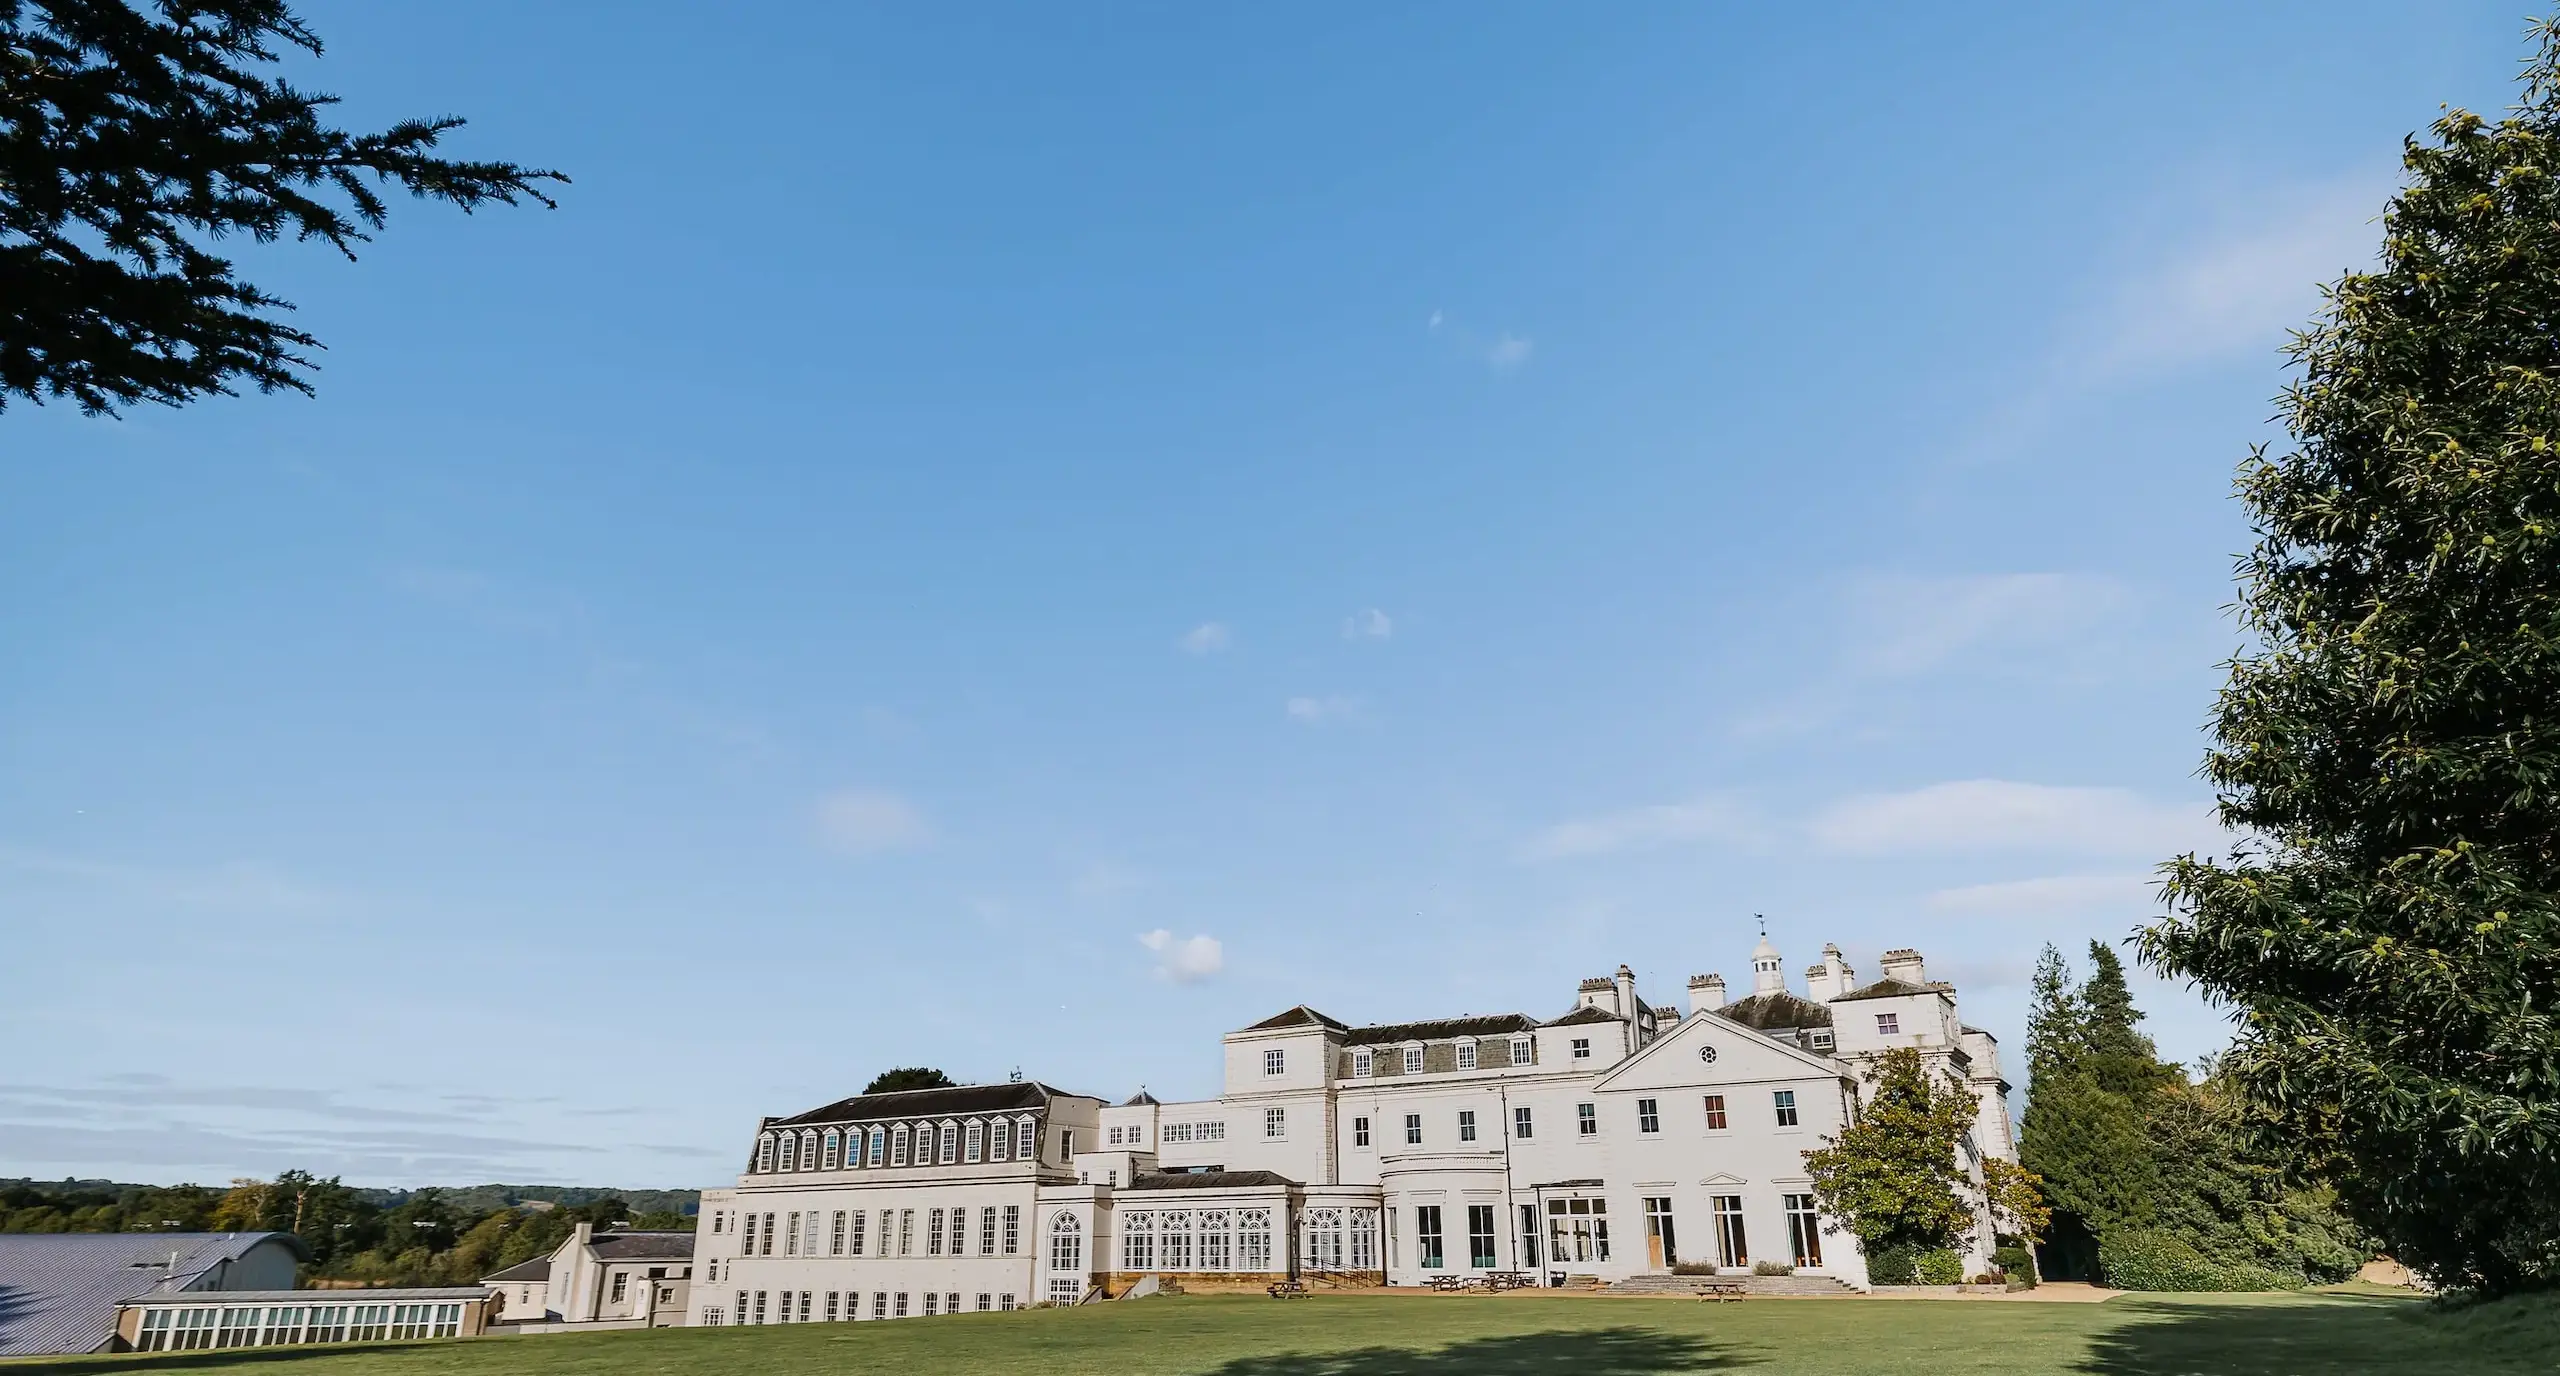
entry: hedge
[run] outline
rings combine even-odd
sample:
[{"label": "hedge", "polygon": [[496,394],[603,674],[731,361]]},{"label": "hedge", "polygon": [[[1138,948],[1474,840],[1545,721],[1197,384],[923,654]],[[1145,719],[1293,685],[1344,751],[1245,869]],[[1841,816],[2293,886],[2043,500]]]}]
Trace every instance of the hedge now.
[{"label": "hedge", "polygon": [[2252,1262],[2225,1262],[2208,1257],[2182,1238],[2158,1230],[2131,1229],[2112,1232],[2100,1242],[2100,1272],[2103,1283],[2122,1290],[2213,1292],[2290,1290],[2303,1288],[2307,1282],[2302,1275],[2274,1270]]}]

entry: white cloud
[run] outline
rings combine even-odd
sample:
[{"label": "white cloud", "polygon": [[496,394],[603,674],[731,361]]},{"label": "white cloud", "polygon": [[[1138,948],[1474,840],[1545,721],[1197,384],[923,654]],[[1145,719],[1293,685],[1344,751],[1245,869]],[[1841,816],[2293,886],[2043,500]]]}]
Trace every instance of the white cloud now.
[{"label": "white cloud", "polygon": [[1233,639],[1231,629],[1219,621],[1203,622],[1182,636],[1178,643],[1185,652],[1195,655],[1205,655],[1223,651],[1231,646]]},{"label": "white cloud", "polygon": [[1361,714],[1361,705],[1357,699],[1341,695],[1295,696],[1287,699],[1283,709],[1290,720],[1313,726],[1356,720]]},{"label": "white cloud", "polygon": [[1385,640],[1392,637],[1394,628],[1391,618],[1378,608],[1367,608],[1345,619],[1342,624],[1342,637],[1347,640]]},{"label": "white cloud", "polygon": [[1534,346],[1531,338],[1505,329],[1489,339],[1458,323],[1449,320],[1441,310],[1433,310],[1426,329],[1459,353],[1478,359],[1495,371],[1512,371],[1529,361]]},{"label": "white cloud", "polygon": [[1851,797],[1824,810],[1811,824],[1815,839],[1833,850],[1868,854],[2018,850],[2166,856],[2188,848],[2211,848],[2219,835],[2206,804],[2154,804],[2125,789],[2051,786],[2000,780],[1981,779],[1941,783],[1906,792]]},{"label": "white cloud", "polygon": [[867,855],[922,846],[933,840],[933,830],[919,811],[900,795],[883,789],[856,787],[837,791],[821,799],[816,808],[819,838],[829,848],[849,855]]},{"label": "white cloud", "polygon": [[2152,876],[2138,873],[2065,875],[1978,884],[1937,890],[1927,895],[1926,906],[1935,911],[2002,916],[2057,916],[2097,911],[2125,911],[2150,907],[2156,882]]},{"label": "white cloud", "polygon": [[1140,935],[1137,941],[1157,956],[1155,973],[1160,978],[1179,983],[1191,983],[1217,976],[1224,969],[1222,944],[1214,938],[1203,934],[1177,940],[1169,930],[1157,929]]},{"label": "white cloud", "polygon": [[1678,804],[1653,805],[1559,823],[1540,832],[1521,848],[1523,859],[1557,860],[1715,840],[1752,840],[1757,830],[1748,812],[1731,800],[1709,798]]},{"label": "white cloud", "polygon": [[2086,632],[2122,611],[2131,601],[2121,582],[2103,576],[2061,573],[2011,573],[1936,577],[1903,575],[1869,577],[1852,586],[1853,634],[1861,669],[1887,675],[1915,674],[1938,668],[1967,651],[1992,644],[2064,639]]},{"label": "white cloud", "polygon": [[2248,218],[2190,244],[2181,255],[2122,284],[2109,313],[2110,330],[2095,359],[2102,372],[2147,372],[2239,353],[2274,351],[2290,330],[2306,324],[2319,305],[2318,286],[2375,260],[2382,233],[2376,221],[2393,188],[2385,176],[2368,173],[2324,184],[2286,188],[2267,196]]}]

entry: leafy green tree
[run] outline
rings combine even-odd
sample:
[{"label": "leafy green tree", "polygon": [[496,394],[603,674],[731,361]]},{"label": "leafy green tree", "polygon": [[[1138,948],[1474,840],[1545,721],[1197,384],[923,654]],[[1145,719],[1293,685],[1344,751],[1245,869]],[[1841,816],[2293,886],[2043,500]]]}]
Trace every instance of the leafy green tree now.
[{"label": "leafy green tree", "polygon": [[472,210],[487,203],[552,202],[539,185],[567,178],[508,162],[443,160],[430,152],[462,119],[405,120],[380,133],[350,134],[321,119],[334,97],[298,91],[271,70],[290,48],[320,55],[322,43],[281,0],[0,0],[0,338],[0,399],[67,397],[93,415],[143,401],[176,405],[241,383],[306,392],[317,339],[278,318],[290,305],[235,275],[233,264],[204,246],[225,235],[323,241],[348,257],[387,221],[382,187]]},{"label": "leafy green tree", "polygon": [[631,1219],[633,1229],[649,1231],[693,1231],[696,1227],[696,1220],[694,1216],[671,1210],[660,1210],[640,1213]]},{"label": "leafy green tree", "polygon": [[1976,1224],[1970,1183],[1959,1165],[1958,1146],[1973,1126],[1978,1104],[1967,1086],[1950,1076],[1929,1074],[1916,1050],[1902,1048],[1889,1051],[1869,1078],[1870,1089],[1842,1133],[1823,1148],[1805,1153],[1805,1163],[1823,1212],[1844,1222],[1870,1256],[1887,1249],[1931,1251],[1955,1246]]},{"label": "leafy green tree", "polygon": [[938,1069],[919,1067],[905,1067],[885,1071],[876,1076],[864,1090],[865,1095],[899,1091],[953,1087],[956,1083]]},{"label": "leafy green tree", "polygon": [[2230,1004],[2241,1018],[2227,1072],[2299,1165],[2333,1175],[2343,1207],[2401,1259],[2442,1284],[2493,1293],[2560,1285],[2560,750],[2560,30],[2542,21],[2520,106],[2499,122],[2452,110],[2403,152],[2404,186],[2384,211],[2379,267],[2342,276],[2292,351],[2299,372],[2283,398],[2290,452],[2252,454],[2238,482],[2259,538],[2242,565],[2242,614],[2256,644],[2230,663],[2207,765],[2225,823],[2248,837],[2226,861],[2184,856],[2167,866],[2171,915],[2145,932],[2144,958]]}]

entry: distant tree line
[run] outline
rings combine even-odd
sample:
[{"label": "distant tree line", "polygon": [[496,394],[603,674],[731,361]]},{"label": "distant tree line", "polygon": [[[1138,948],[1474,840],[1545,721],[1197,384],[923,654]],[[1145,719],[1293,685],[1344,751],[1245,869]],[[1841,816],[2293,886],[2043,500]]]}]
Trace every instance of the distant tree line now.
[{"label": "distant tree line", "polygon": [[[143,1232],[278,1231],[298,1235],[314,1255],[303,1279],[403,1285],[468,1284],[489,1273],[553,1251],[584,1221],[602,1230],[691,1230],[693,1197],[689,1192],[632,1192],[654,1208],[635,1208],[632,1197],[596,1189],[492,1186],[404,1191],[364,1190],[302,1171],[287,1171],[270,1180],[237,1179],[229,1187],[118,1185],[98,1181],[16,1182],[0,1185],[0,1232]],[[577,1198],[558,1202],[530,1197],[536,1192]]]}]

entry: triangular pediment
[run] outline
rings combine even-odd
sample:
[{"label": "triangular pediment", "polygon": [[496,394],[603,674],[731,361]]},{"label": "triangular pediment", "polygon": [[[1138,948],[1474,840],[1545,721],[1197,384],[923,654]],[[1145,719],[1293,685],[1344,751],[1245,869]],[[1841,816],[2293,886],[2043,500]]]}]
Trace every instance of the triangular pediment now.
[{"label": "triangular pediment", "polygon": [[1811,1075],[1837,1077],[1847,1073],[1839,1063],[1710,1013],[1685,1017],[1665,1034],[1609,1070],[1594,1086],[1600,1091],[1707,1087],[1763,1081],[1800,1081]]}]

